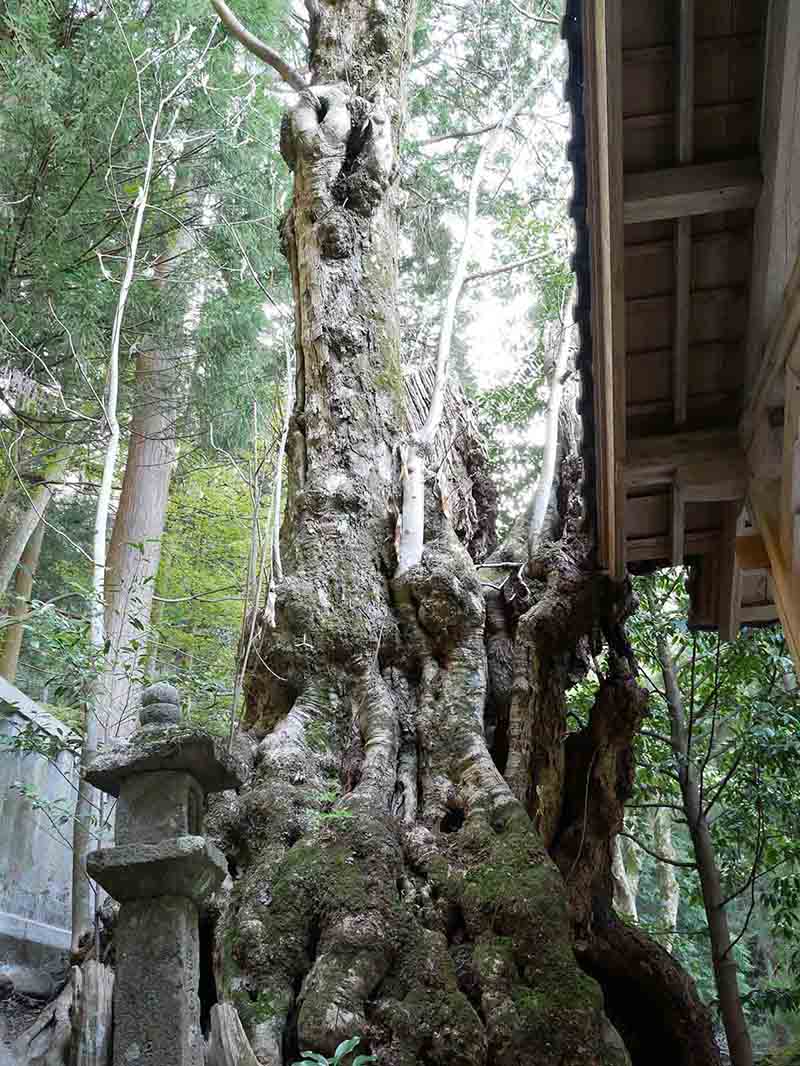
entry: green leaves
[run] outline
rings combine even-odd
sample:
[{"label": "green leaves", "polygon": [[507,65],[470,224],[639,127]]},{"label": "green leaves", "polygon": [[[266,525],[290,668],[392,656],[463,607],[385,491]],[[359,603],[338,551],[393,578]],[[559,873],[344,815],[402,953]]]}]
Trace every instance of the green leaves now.
[{"label": "green leaves", "polygon": [[[301,1052],[302,1058],[291,1065],[293,1066],[306,1066],[308,1062],[316,1063],[320,1066],[340,1066],[344,1061],[358,1046],[360,1042],[360,1037],[354,1036],[340,1043],[334,1053],[333,1057],[329,1058],[319,1053],[308,1051]],[[378,1060],[372,1055],[359,1054],[353,1058],[349,1066],[365,1066]]]}]

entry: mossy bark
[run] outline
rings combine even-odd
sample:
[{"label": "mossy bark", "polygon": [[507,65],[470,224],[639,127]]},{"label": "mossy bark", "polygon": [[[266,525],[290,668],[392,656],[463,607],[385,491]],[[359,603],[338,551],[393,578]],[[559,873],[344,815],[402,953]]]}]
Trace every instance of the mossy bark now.
[{"label": "mossy bark", "polygon": [[[276,589],[275,626],[264,622],[249,663],[247,726],[257,745],[250,784],[213,804],[208,824],[229,858],[232,877],[216,921],[217,994],[235,1004],[260,1064],[283,1066],[305,1049],[331,1054],[338,1042],[357,1033],[383,1066],[516,1064],[520,1066],[599,1066],[625,1059],[609,1035],[600,986],[575,962],[573,903],[546,845],[569,833],[561,818],[572,770],[567,760],[565,688],[585,667],[589,642],[619,628],[626,601],[593,571],[591,538],[583,527],[580,460],[562,455],[563,490],[537,559],[527,559],[526,536],[513,538],[479,570],[492,541],[491,490],[483,452],[456,392],[429,461],[424,552],[420,564],[396,578],[395,533],[400,478],[398,446],[418,421],[423,375],[399,390],[400,347],[396,308],[397,248],[394,161],[414,14],[413,0],[317,0],[310,4],[312,85],[283,123],[282,147],[295,175],[294,200],[283,229],[296,302],[297,390],[290,435],[289,492],[282,538],[284,577]],[[631,696],[626,731],[602,765],[604,774],[634,729],[641,705]]]}]

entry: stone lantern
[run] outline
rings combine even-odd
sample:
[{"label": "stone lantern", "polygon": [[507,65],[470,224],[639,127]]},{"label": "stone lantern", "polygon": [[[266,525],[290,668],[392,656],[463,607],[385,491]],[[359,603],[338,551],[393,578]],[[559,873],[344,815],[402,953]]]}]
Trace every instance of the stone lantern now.
[{"label": "stone lantern", "polygon": [[203,1066],[203,1042],[200,1029],[199,980],[199,908],[221,884],[228,870],[223,854],[203,837],[203,812],[206,793],[239,787],[243,777],[237,762],[207,732],[182,725],[178,691],[168,684],[156,683],[143,692],[139,728],[126,743],[100,753],[86,771],[86,780],[102,791],[118,798],[114,847],[97,850],[88,856],[88,872],[121,906],[115,931],[116,971],[114,1002],[114,1066]]}]

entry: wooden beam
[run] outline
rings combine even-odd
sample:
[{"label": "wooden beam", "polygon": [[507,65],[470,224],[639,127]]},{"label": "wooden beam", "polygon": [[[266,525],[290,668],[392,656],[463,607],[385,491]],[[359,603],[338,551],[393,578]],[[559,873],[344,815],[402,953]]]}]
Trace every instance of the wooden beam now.
[{"label": "wooden beam", "polygon": [[748,624],[771,623],[778,621],[779,617],[778,610],[775,603],[767,604],[743,605],[740,609],[740,624],[744,625]]},{"label": "wooden beam", "polygon": [[798,147],[798,115],[800,111],[800,5],[794,0],[770,0],[766,37],[764,44],[764,75],[760,109],[761,121],[759,143],[764,179],[764,190],[754,218],[752,270],[749,306],[750,313],[746,349],[747,371],[745,379],[751,392],[765,357],[764,346],[768,331],[781,316],[781,306],[790,275],[800,252],[800,151]]},{"label": "wooden beam", "polygon": [[628,455],[625,470],[625,481],[628,488],[671,482],[679,475],[684,499],[734,499],[743,496],[746,485],[746,466],[736,431],[717,430],[684,432],[675,434],[631,439],[628,443]]},{"label": "wooden beam", "polygon": [[[665,565],[671,565],[672,549],[671,537],[663,535],[657,536],[630,538],[627,544],[627,558],[630,563],[659,561],[663,560]],[[719,531],[697,531],[686,533],[684,543],[684,554],[682,562],[687,558],[714,554],[719,551]]]},{"label": "wooden beam", "polygon": [[584,8],[585,114],[587,146],[587,210],[592,233],[592,333],[594,345],[596,451],[598,464],[597,495],[600,557],[613,579],[621,580],[625,576],[624,493],[623,467],[625,456],[625,337],[622,141],[622,0],[594,0]]},{"label": "wooden beam", "polygon": [[686,423],[688,404],[688,365],[690,326],[692,256],[691,239],[691,222],[689,218],[681,218],[676,222],[675,237],[675,308],[673,354],[673,414],[675,425],[679,427]]},{"label": "wooden beam", "polygon": [[744,571],[757,571],[769,568],[769,559],[762,536],[758,534],[736,537],[736,551],[739,568]]},{"label": "wooden beam", "polygon": [[697,164],[626,175],[624,181],[624,220],[626,224],[688,217],[693,215],[754,207],[758,200],[762,185],[758,157],[707,164]]},{"label": "wooden beam", "polygon": [[693,120],[694,98],[694,0],[679,0],[679,19],[677,64],[678,68],[677,87],[677,135],[678,161],[683,164],[691,162],[693,158],[694,142],[694,127]]},{"label": "wooden beam", "polygon": [[787,365],[785,376],[784,415],[784,430],[782,460],[780,517],[781,544],[785,560],[795,575],[800,575],[800,377],[791,365]]},{"label": "wooden beam", "polygon": [[736,555],[736,533],[738,518],[743,504],[742,500],[727,502],[724,506],[723,524],[720,543],[718,626],[721,639],[725,641],[735,640],[739,630],[739,614],[741,595],[741,578]]},{"label": "wooden beam", "polygon": [[[676,221],[674,262],[675,278],[675,312],[673,346],[673,415],[676,426],[681,427],[687,421],[688,387],[688,360],[692,271],[691,222],[689,217],[682,217]],[[686,164],[692,163],[694,148],[694,0],[679,0],[679,17],[677,63],[676,135],[679,163]]]},{"label": "wooden beam", "polygon": [[[750,454],[759,429],[775,394],[788,361],[798,347],[800,336],[800,255],[798,255],[792,274],[783,296],[780,312],[773,322],[766,337],[761,339],[763,355],[754,384],[749,390],[749,399],[740,421],[740,433],[753,470],[758,474],[759,454]],[[795,369],[800,370],[800,358],[795,357]],[[752,317],[749,325],[752,330]]]},{"label": "wooden beam", "polygon": [[672,485],[671,512],[671,566],[683,566],[684,556],[685,534],[685,503],[680,484],[676,481]]},{"label": "wooden beam", "polygon": [[794,663],[796,674],[800,679],[800,584],[793,574],[783,555],[780,540],[780,486],[777,480],[752,480],[748,491],[749,511],[763,539],[769,558],[777,609]]}]

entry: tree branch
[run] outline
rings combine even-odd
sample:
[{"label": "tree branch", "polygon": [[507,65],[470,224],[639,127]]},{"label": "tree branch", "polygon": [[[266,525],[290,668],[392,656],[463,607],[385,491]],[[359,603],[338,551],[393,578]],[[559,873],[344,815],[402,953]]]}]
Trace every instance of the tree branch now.
[{"label": "tree branch", "polygon": [[695,870],[697,869],[697,864],[693,862],[681,861],[668,858],[650,849],[633,836],[621,830],[618,835],[631,840],[647,854],[660,862],[680,868]]},{"label": "tree branch", "polygon": [[541,24],[559,26],[560,24],[559,19],[534,15],[526,11],[513,0],[508,0],[509,5],[522,16],[534,22]]},{"label": "tree branch", "polygon": [[718,801],[722,793],[740,765],[744,755],[744,751],[740,750],[737,754],[732,765],[727,772],[721,782],[714,791],[713,796],[703,810],[703,814],[707,817],[714,804]]},{"label": "tree branch", "polygon": [[497,123],[495,122],[481,127],[469,130],[462,130],[439,135],[431,138],[416,142],[416,147],[423,147],[449,140],[460,140],[482,135],[497,128]]},{"label": "tree branch", "polygon": [[275,51],[246,29],[223,0],[210,0],[213,6],[226,30],[250,52],[273,68],[285,82],[298,92],[302,92],[309,87],[304,78]]},{"label": "tree branch", "polygon": [[488,270],[467,275],[464,279],[464,284],[510,272],[536,262],[540,262],[543,257],[539,256],[532,256]]}]

